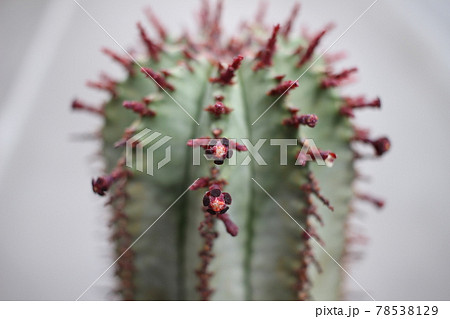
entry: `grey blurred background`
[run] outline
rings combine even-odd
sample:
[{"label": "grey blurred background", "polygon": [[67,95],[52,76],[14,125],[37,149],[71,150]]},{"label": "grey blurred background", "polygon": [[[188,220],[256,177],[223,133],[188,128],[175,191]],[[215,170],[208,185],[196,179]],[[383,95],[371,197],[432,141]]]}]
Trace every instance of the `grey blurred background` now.
[{"label": "grey blurred background", "polygon": [[[72,114],[69,103],[76,96],[92,102],[101,102],[107,96],[84,87],[86,79],[96,79],[101,69],[121,77],[122,70],[99,52],[104,45],[119,51],[115,43],[71,0],[1,0],[0,6],[0,300],[74,300],[111,264],[112,258],[108,242],[107,213],[103,206],[104,200],[92,193],[89,179],[99,173],[102,166],[96,155],[98,142],[75,142],[77,134],[95,132],[101,121],[82,113]],[[349,272],[378,300],[450,299],[450,231],[450,171],[445,163],[449,160],[450,78],[450,1],[381,0],[334,46],[332,51],[346,50],[350,57],[339,65],[359,67],[359,82],[346,88],[345,92],[382,97],[383,111],[358,111],[358,122],[372,128],[374,135],[388,134],[393,143],[392,151],[379,161],[367,161],[360,164],[361,171],[372,176],[371,183],[360,183],[359,188],[387,199],[386,208],[380,212],[365,204],[360,204],[355,224],[371,240],[364,248],[364,259],[350,265]],[[125,49],[137,42],[136,21],[145,19],[141,9],[150,5],[172,31],[178,32],[187,27],[195,31],[194,13],[198,8],[198,1],[165,0],[105,1],[79,1]],[[314,32],[332,20],[338,27],[323,40],[322,49],[330,45],[373,1],[304,1],[295,33],[305,24]],[[235,30],[241,20],[253,18],[258,1],[225,0],[225,20],[227,33]],[[108,300],[115,281],[110,271],[85,295],[83,299]],[[269,1],[268,21],[284,22],[294,1]],[[368,299],[349,279],[347,280],[348,299]]]}]

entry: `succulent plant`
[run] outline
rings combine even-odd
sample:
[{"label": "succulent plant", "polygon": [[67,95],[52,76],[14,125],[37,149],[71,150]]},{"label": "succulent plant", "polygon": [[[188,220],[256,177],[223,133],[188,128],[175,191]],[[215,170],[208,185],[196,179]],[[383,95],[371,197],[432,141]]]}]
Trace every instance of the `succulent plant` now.
[{"label": "succulent plant", "polygon": [[[110,92],[110,99],[98,108],[75,99],[72,106],[104,117],[101,135],[106,174],[91,181],[94,193],[109,196],[111,237],[117,258],[115,269],[118,280],[117,293],[126,300],[333,300],[342,298],[342,268],[349,243],[348,225],[354,199],[364,199],[382,207],[382,201],[354,191],[353,184],[358,177],[354,162],[364,156],[354,149],[355,142],[373,146],[374,157],[380,156],[391,147],[388,138],[371,139],[367,131],[356,127],[352,119],[357,108],[380,108],[380,99],[369,100],[363,97],[343,97],[338,87],[352,81],[355,68],[336,71],[333,64],[341,55],[333,54],[318,55],[317,47],[330,26],[312,35],[293,36],[292,26],[299,9],[297,4],[285,24],[269,27],[263,21],[263,7],[254,22],[243,24],[238,35],[224,40],[220,23],[222,4],[220,0],[214,9],[205,1],[199,15],[200,30],[195,38],[186,33],[179,37],[171,37],[152,12],[146,11],[150,22],[156,29],[159,39],[152,39],[141,22],[137,26],[144,49],[143,53],[119,54],[104,48],[104,53],[123,66],[128,76],[121,82],[103,74],[99,82],[88,82],[89,86]],[[129,157],[152,156],[152,163],[163,158],[164,152],[144,155],[143,144],[154,149],[163,144],[170,146],[171,160],[163,165],[152,175],[146,174],[147,163],[140,170]],[[150,137],[140,134],[145,128],[153,132]],[[159,143],[154,141],[162,134],[169,137]],[[192,164],[200,151],[206,156],[197,157],[199,165]]]}]

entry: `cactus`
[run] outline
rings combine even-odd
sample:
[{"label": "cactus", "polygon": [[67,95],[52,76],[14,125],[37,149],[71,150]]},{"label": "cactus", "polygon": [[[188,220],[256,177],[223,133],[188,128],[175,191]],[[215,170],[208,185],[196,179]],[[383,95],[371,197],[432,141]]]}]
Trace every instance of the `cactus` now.
[{"label": "cactus", "polygon": [[[292,26],[299,9],[297,4],[285,24],[269,27],[264,23],[262,9],[255,22],[243,24],[239,36],[223,39],[220,22],[222,6],[221,1],[212,9],[205,1],[199,15],[200,29],[198,38],[193,39],[187,33],[178,38],[171,37],[152,12],[147,11],[150,23],[156,28],[159,39],[152,39],[143,24],[136,25],[145,51],[131,56],[104,49],[104,53],[123,66],[128,76],[121,82],[103,74],[99,82],[88,82],[89,86],[110,92],[110,99],[97,108],[75,99],[71,107],[100,115],[105,120],[100,133],[106,174],[91,181],[95,194],[109,196],[111,237],[117,259],[115,269],[118,280],[117,295],[126,300],[333,300],[342,298],[342,270],[337,263],[345,262],[350,240],[347,229],[353,201],[357,199],[367,200],[381,207],[384,203],[368,195],[355,193],[352,186],[358,177],[354,162],[366,156],[355,151],[356,142],[373,146],[374,157],[380,156],[391,147],[388,138],[371,139],[367,130],[356,127],[352,119],[357,108],[380,108],[380,99],[368,100],[363,97],[344,97],[339,92],[340,86],[352,81],[355,68],[336,71],[333,63],[340,55],[318,55],[317,48],[321,39],[330,30],[328,26],[314,35],[293,36]],[[146,128],[152,130],[154,139],[159,133],[170,137],[171,160],[151,176],[127,163],[127,155],[139,155],[139,139],[129,140]],[[194,152],[203,152],[200,165],[192,165]],[[280,163],[280,155],[284,149],[288,153],[285,162]],[[126,144],[132,149],[126,155]],[[279,144],[287,139],[290,144]]]}]

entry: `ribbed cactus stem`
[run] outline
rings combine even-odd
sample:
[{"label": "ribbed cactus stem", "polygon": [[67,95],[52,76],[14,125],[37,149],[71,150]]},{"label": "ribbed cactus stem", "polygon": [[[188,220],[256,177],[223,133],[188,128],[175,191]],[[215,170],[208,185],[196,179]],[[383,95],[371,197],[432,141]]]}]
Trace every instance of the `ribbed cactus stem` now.
[{"label": "ribbed cactus stem", "polygon": [[338,88],[353,81],[356,67],[336,71],[333,63],[343,57],[342,53],[317,56],[317,49],[331,25],[312,35],[303,37],[296,35],[294,25],[300,6],[296,4],[284,24],[266,25],[264,21],[265,7],[261,7],[255,22],[242,23],[239,34],[225,40],[221,24],[222,0],[213,7],[205,0],[198,17],[200,27],[199,36],[193,37],[186,31],[180,38],[172,37],[152,11],[145,12],[158,37],[152,38],[143,23],[138,23],[136,29],[145,50],[124,55],[105,48],[103,52],[124,68],[128,77],[119,81],[102,73],[99,81],[88,81],[88,87],[108,92],[111,98],[97,107],[75,99],[71,108],[100,115],[104,120],[101,132],[106,173],[92,180],[93,192],[109,196],[111,237],[117,257],[118,295],[125,300],[332,300],[341,298],[342,276],[341,264],[348,256],[348,245],[353,241],[348,234],[348,221],[355,199],[368,201],[378,207],[384,206],[382,201],[367,194],[353,191],[356,178],[355,161],[368,156],[356,149],[357,144],[369,145],[374,151],[369,156],[380,157],[392,146],[386,137],[371,138],[368,131],[352,124],[357,109],[380,109],[381,99],[341,96]]}]

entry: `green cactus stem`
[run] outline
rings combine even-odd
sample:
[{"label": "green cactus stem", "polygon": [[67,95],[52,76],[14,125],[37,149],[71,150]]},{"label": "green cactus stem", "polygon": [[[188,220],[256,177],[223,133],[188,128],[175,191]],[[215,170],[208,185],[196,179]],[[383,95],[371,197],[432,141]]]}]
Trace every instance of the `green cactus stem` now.
[{"label": "green cactus stem", "polygon": [[[199,15],[200,31],[195,38],[185,34],[179,38],[171,36],[152,12],[147,14],[159,37],[152,39],[143,23],[136,24],[144,49],[132,59],[104,48],[103,52],[123,67],[127,75],[123,80],[114,80],[102,73],[99,81],[88,81],[88,86],[108,92],[110,99],[97,108],[74,99],[73,109],[89,111],[104,118],[101,135],[106,174],[91,181],[94,193],[109,196],[111,237],[116,256],[121,256],[115,266],[118,281],[117,294],[124,300],[333,300],[342,298],[342,270],[336,262],[343,263],[349,242],[347,231],[353,199],[367,200],[380,207],[383,203],[368,195],[353,192],[356,177],[355,162],[365,156],[353,150],[356,143],[371,145],[377,158],[391,147],[388,138],[371,139],[367,131],[356,127],[353,120],[358,109],[380,107],[380,100],[341,96],[339,87],[351,81],[356,68],[336,70],[332,61],[339,57],[328,54],[318,59],[317,46],[330,28],[328,26],[308,38],[293,35],[293,24],[300,7],[296,4],[286,23],[270,27],[264,23],[262,10],[255,22],[244,24],[238,35],[225,40],[220,24],[222,5],[220,0],[214,10],[205,1]],[[142,144],[156,148],[160,135],[169,137],[164,145],[170,146],[171,160],[149,175],[146,159],[141,170],[127,163],[131,154],[134,159],[142,152]],[[164,151],[153,153],[156,164],[164,158]],[[145,129],[153,135],[131,140]],[[194,154],[202,154],[199,165],[193,165]],[[151,225],[151,229],[141,239],[140,236]],[[285,160],[279,159],[284,150],[286,154]]]}]

